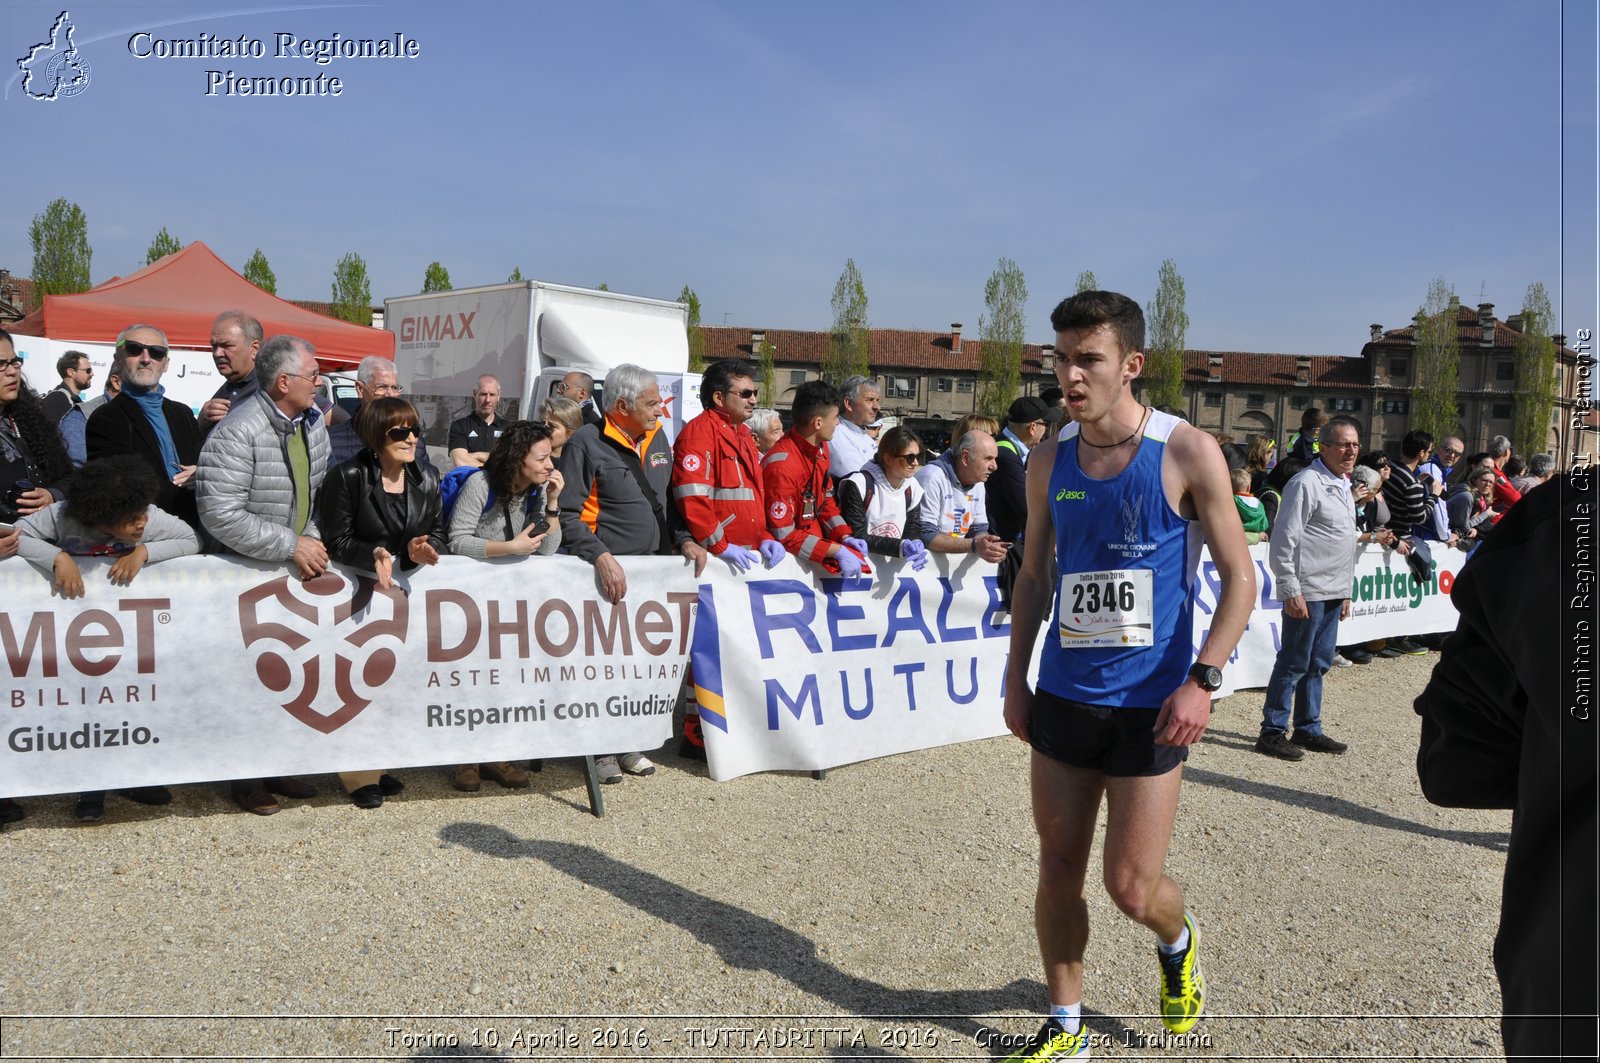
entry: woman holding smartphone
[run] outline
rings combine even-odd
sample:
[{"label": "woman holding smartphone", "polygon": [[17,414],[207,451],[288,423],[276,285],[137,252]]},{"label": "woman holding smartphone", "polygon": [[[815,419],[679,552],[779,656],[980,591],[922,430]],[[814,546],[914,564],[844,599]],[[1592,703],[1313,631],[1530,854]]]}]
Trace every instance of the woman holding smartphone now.
[{"label": "woman holding smartphone", "polygon": [[[376,573],[381,590],[392,586],[396,560],[402,570],[436,563],[444,546],[441,497],[437,470],[416,463],[420,420],[415,408],[404,398],[382,397],[364,402],[354,419],[355,431],[365,449],[329,471],[319,498],[319,523],[331,560]],[[404,785],[393,775],[374,770],[339,774],[355,806],[367,809],[381,807],[385,797],[399,793]]]},{"label": "woman holding smartphone", "polygon": [[[561,542],[559,498],[565,482],[554,466],[551,429],[542,423],[521,420],[509,426],[493,448],[480,474],[471,475],[463,482],[454,503],[449,528],[449,549],[454,554],[482,559],[507,556],[554,555]],[[507,762],[459,765],[455,780],[456,790],[477,792],[482,774],[511,789],[529,786],[527,772]]]}]

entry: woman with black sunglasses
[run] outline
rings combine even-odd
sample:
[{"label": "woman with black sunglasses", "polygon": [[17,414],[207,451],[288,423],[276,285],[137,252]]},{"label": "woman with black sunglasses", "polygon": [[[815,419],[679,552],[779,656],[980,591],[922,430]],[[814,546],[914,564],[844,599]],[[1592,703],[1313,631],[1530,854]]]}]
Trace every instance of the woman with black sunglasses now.
[{"label": "woman with black sunglasses", "polygon": [[921,518],[922,486],[913,478],[917,466],[924,456],[922,441],[916,433],[898,424],[881,434],[875,459],[867,463],[862,470],[838,480],[834,492],[843,518],[851,527],[851,535],[867,542],[870,552],[889,557],[909,559],[913,570],[920,570],[928,561],[925,545],[921,541]]},{"label": "woman with black sunglasses", "polygon": [[[380,589],[391,588],[396,560],[402,570],[436,563],[445,546],[438,472],[432,467],[416,463],[420,419],[415,408],[404,398],[382,397],[364,402],[354,419],[355,430],[365,449],[329,471],[318,501],[320,526],[331,560],[376,573]],[[354,803],[360,808],[376,808],[404,787],[396,777],[375,770],[339,773]]]}]

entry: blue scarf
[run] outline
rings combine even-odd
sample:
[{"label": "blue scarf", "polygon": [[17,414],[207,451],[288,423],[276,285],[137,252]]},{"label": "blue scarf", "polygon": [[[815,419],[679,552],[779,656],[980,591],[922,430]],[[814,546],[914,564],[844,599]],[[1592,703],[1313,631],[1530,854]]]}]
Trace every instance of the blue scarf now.
[{"label": "blue scarf", "polygon": [[150,424],[157,439],[163,461],[166,465],[169,477],[177,476],[181,468],[178,454],[162,409],[165,388],[159,385],[146,390],[126,380],[122,390],[139,405]]}]

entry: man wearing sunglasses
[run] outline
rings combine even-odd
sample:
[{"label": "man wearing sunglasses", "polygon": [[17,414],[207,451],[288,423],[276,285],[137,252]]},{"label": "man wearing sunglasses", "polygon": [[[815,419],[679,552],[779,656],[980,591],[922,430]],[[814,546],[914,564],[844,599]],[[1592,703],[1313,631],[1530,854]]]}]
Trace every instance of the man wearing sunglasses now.
[{"label": "man wearing sunglasses", "polygon": [[139,458],[156,473],[159,486],[155,505],[198,530],[200,526],[192,480],[202,443],[200,428],[189,406],[165,398],[161,381],[170,363],[166,334],[149,324],[136,324],[124,329],[118,338],[114,356],[124,382],[120,393],[95,410],[85,429],[86,456],[91,460],[123,455]]},{"label": "man wearing sunglasses", "polygon": [[51,425],[59,425],[65,416],[83,401],[83,395],[93,378],[93,370],[88,355],[78,351],[67,351],[58,359],[56,367],[61,383],[42,397],[41,405]]},{"label": "man wearing sunglasses", "polygon": [[604,416],[597,407],[593,397],[594,381],[593,377],[585,372],[575,370],[568,373],[554,388],[555,395],[566,398],[578,403],[583,423],[601,426],[604,422]]},{"label": "man wearing sunglasses", "polygon": [[[1425,473],[1432,477],[1434,482],[1448,485],[1451,472],[1464,453],[1464,442],[1458,437],[1448,435],[1438,446],[1430,458],[1422,463],[1418,470],[1419,474]],[[1446,494],[1450,493],[1447,485]]]},{"label": "man wearing sunglasses", "polygon": [[[691,536],[705,549],[744,572],[761,563],[770,568],[785,556],[785,547],[768,533],[765,515],[761,457],[747,424],[756,406],[758,392],[754,382],[755,370],[746,362],[726,358],[710,364],[703,373],[700,394],[703,412],[687,423],[674,444],[670,496]],[[681,755],[704,760],[704,746],[699,727],[698,705],[692,680],[689,685]]]}]

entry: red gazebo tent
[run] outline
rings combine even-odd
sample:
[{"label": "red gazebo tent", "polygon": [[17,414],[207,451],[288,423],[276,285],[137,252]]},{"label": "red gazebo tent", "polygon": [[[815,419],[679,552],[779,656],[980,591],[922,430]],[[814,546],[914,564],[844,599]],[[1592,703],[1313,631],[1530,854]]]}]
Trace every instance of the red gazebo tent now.
[{"label": "red gazebo tent", "polygon": [[171,344],[180,347],[207,348],[215,315],[224,310],[242,310],[261,321],[267,336],[286,333],[308,340],[316,349],[320,362],[330,366],[352,365],[370,354],[394,358],[395,336],[387,330],[352,324],[306,310],[257,288],[215,255],[204,243],[198,241],[144,268],[76,295],[46,296],[41,307],[8,327],[15,334],[86,343],[113,343],[118,333],[133,323],[149,323],[165,331]]}]

